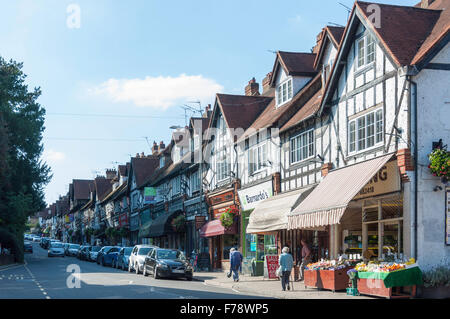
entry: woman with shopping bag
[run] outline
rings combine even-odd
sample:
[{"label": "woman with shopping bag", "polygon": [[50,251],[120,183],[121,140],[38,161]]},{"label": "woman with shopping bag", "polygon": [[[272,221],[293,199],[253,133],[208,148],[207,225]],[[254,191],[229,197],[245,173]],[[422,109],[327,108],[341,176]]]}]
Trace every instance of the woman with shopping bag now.
[{"label": "woman with shopping bag", "polygon": [[289,248],[285,246],[282,250],[282,254],[279,257],[279,271],[281,274],[281,278],[282,290],[285,291],[286,289],[290,290],[289,280],[292,268],[293,268],[293,258],[291,254],[289,252]]}]

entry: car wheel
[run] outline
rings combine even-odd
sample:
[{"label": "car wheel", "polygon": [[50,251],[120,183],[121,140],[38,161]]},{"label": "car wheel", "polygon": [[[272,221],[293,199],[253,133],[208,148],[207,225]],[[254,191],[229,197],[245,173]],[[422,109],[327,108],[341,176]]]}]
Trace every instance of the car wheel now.
[{"label": "car wheel", "polygon": [[157,270],[156,265],[153,270],[153,275],[154,279],[159,279],[160,278],[157,272]]},{"label": "car wheel", "polygon": [[131,272],[131,265],[129,262],[128,268],[128,272],[132,273]]},{"label": "car wheel", "polygon": [[139,271],[139,266],[136,262],[135,266],[135,270],[136,274],[137,274],[141,273]]},{"label": "car wheel", "polygon": [[143,274],[146,278],[148,275],[148,273],[147,273],[145,265],[143,267]]},{"label": "car wheel", "polygon": [[191,276],[187,276],[186,279],[188,281],[192,281],[193,279],[193,277]]},{"label": "car wheel", "polygon": [[104,268],[105,266],[104,260],[102,257],[101,262],[101,264]]},{"label": "car wheel", "polygon": [[111,266],[112,268],[116,268],[115,265],[114,260],[111,261]]}]

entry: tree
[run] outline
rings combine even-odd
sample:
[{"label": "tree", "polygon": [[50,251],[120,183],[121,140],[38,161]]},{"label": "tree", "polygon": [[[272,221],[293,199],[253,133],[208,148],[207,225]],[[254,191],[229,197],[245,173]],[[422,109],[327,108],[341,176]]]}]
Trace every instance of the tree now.
[{"label": "tree", "polygon": [[[43,150],[42,139],[42,134],[44,130],[44,121],[45,111],[36,100],[41,94],[40,87],[30,91],[25,83],[26,76],[22,71],[23,64],[12,61],[7,62],[0,56],[0,228],[16,237],[20,241],[26,226],[27,218],[36,212],[45,208],[44,194],[43,187],[51,180],[51,169],[40,159]],[[16,257],[17,261],[23,261],[23,252],[17,252]]]}]

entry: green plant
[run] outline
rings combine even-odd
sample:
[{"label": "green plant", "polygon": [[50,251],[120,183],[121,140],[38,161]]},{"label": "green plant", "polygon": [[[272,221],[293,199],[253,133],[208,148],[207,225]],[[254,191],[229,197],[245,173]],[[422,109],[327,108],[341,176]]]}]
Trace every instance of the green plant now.
[{"label": "green plant", "polygon": [[223,227],[228,228],[232,226],[234,222],[234,218],[238,215],[239,211],[237,209],[233,208],[230,208],[220,216],[220,220]]},{"label": "green plant", "polygon": [[435,176],[448,178],[450,175],[450,152],[444,149],[439,148],[435,148],[431,153],[428,157],[429,157],[430,163],[428,167],[429,168],[431,173]]},{"label": "green plant", "polygon": [[423,282],[425,287],[450,287],[450,267],[446,266],[439,266],[431,270],[424,272],[423,273]]}]

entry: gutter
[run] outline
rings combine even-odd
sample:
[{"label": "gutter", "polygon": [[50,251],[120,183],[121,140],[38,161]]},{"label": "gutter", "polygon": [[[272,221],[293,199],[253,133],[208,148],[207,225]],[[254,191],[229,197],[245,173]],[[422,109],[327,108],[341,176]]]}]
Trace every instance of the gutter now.
[{"label": "gutter", "polygon": [[411,228],[413,235],[413,246],[414,246],[412,250],[414,254],[414,259],[418,260],[417,235],[418,208],[418,173],[419,175],[418,166],[418,132],[417,99],[417,83],[411,80],[411,75],[407,75],[406,79],[410,84],[411,92],[410,90],[411,105],[414,112],[413,122],[414,124],[414,143],[413,141],[414,149],[414,172],[415,170],[414,179],[414,209],[413,224]]}]

